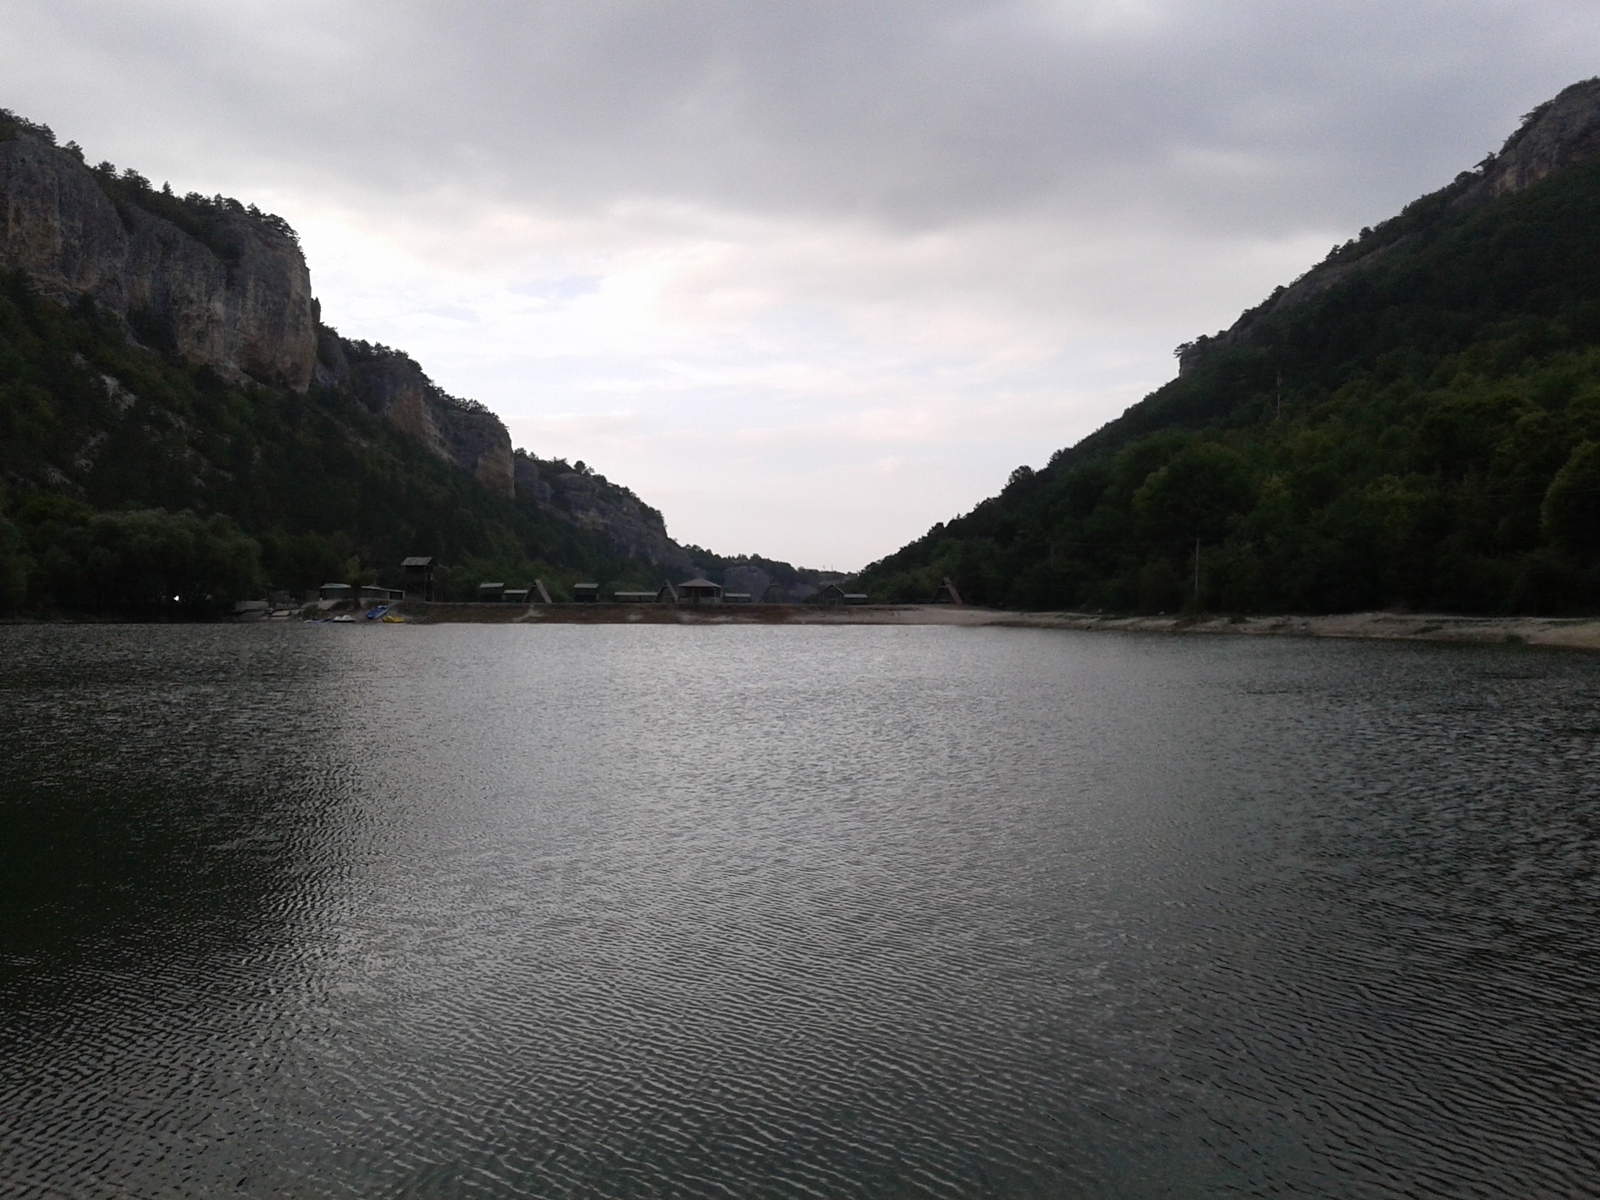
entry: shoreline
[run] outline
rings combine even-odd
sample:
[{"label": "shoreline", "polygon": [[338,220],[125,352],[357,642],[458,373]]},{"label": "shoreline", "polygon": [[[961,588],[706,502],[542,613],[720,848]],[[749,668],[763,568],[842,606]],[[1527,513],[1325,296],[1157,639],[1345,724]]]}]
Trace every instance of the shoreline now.
[{"label": "shoreline", "polygon": [[1518,616],[1482,617],[1424,613],[1371,612],[1314,616],[1115,616],[1070,612],[1023,612],[948,605],[869,605],[835,608],[788,605],[730,605],[695,608],[659,605],[571,604],[526,607],[468,603],[423,605],[412,603],[399,608],[410,623],[771,625],[925,625],[1119,631],[1147,633],[1336,638],[1478,644],[1520,644],[1600,651],[1600,617],[1557,618]]},{"label": "shoreline", "polygon": [[[800,605],[729,605],[698,608],[648,604],[606,604],[504,605],[489,603],[412,603],[395,604],[390,610],[408,624],[882,625],[1022,628],[1180,635],[1189,634],[1407,641],[1464,644],[1513,644],[1582,650],[1600,650],[1600,617],[1465,616],[1452,614],[1373,611],[1350,614],[1249,616],[1226,615],[1122,616],[1065,611],[1032,612],[945,605],[866,605],[832,609]],[[299,615],[279,614],[272,618],[152,621],[115,616],[0,617],[0,626],[162,624],[301,624],[307,619]]]}]

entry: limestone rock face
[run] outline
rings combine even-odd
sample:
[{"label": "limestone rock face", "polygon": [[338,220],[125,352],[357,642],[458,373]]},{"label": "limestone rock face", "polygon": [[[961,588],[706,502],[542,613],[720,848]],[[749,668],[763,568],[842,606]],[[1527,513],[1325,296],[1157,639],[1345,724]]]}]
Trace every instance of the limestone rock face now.
[{"label": "limestone rock face", "polygon": [[552,504],[554,497],[554,488],[542,479],[538,462],[524,451],[519,449],[514,454],[513,466],[515,491],[518,496],[527,496],[539,505],[548,507]]},{"label": "limestone rock face", "polygon": [[212,229],[221,254],[170,222],[131,204],[114,205],[90,170],[69,153],[27,133],[19,133],[0,143],[0,269],[24,271],[42,292],[65,302],[86,295],[136,326],[151,317],[170,332],[174,350],[190,361],[209,365],[229,378],[249,377],[302,391],[309,385],[316,356],[314,302],[305,260],[293,239],[244,211],[218,213]]},{"label": "limestone rock face", "polygon": [[515,495],[512,448],[508,431],[499,418],[484,408],[451,398],[429,380],[417,363],[402,353],[366,347],[340,338],[330,330],[321,330],[315,376],[320,384],[348,389],[370,409],[396,426],[401,432],[439,458],[470,473],[493,493],[509,498]]},{"label": "limestone rock face", "polygon": [[1468,188],[1459,203],[1481,203],[1523,190],[1553,173],[1600,157],[1600,79],[1591,79],[1568,87],[1547,103],[1534,110],[1525,124],[1509,138],[1500,152],[1484,164],[1482,179]]},{"label": "limestone rock face", "polygon": [[772,577],[762,569],[752,564],[744,564],[725,569],[722,582],[726,592],[749,594],[753,603],[761,603],[766,599],[772,584]]},{"label": "limestone rock face", "polygon": [[[622,553],[674,572],[687,572],[693,569],[692,560],[686,551],[668,537],[661,514],[641,501],[629,491],[611,484],[604,477],[566,470],[548,482],[551,508],[581,528],[600,533]],[[536,474],[530,482],[543,483]]]},{"label": "limestone rock face", "polygon": [[603,536],[621,553],[652,564],[677,577],[693,572],[694,566],[688,552],[668,536],[661,513],[638,498],[632,491],[591,472],[569,469],[564,462],[542,462],[519,448],[514,454],[513,467],[516,496],[530,501],[560,519]]},{"label": "limestone rock face", "polygon": [[132,334],[153,348],[211,367],[225,377],[305,391],[313,384],[350,394],[430,454],[470,474],[492,493],[510,499],[522,494],[557,517],[605,536],[620,552],[680,573],[693,569],[689,555],[667,536],[661,515],[630,492],[595,475],[565,468],[542,472],[536,459],[513,451],[506,426],[483,406],[451,397],[431,381],[416,362],[401,352],[352,341],[321,325],[304,258],[292,233],[282,223],[229,201],[191,203],[93,171],[78,156],[54,145],[48,130],[6,117],[0,124],[0,269],[21,271],[41,293],[66,304],[86,296],[125,321]]}]

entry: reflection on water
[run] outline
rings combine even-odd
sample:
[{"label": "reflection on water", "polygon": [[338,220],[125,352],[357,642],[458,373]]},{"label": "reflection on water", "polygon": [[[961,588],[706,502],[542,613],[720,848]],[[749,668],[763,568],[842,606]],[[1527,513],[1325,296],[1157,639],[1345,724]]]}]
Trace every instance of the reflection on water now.
[{"label": "reflection on water", "polygon": [[243,1195],[851,1195],[1586,1194],[1600,1188],[1599,659],[1522,651],[932,628],[298,627],[0,629],[0,1182],[16,1196]]}]

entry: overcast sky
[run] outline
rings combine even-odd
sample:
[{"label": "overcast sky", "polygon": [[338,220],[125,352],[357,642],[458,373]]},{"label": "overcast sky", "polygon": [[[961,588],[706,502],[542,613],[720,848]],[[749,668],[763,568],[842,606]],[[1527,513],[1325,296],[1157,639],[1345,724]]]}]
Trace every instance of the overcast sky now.
[{"label": "overcast sky", "polygon": [[1173,375],[1175,344],[1218,329],[1343,240],[1495,150],[1531,106],[1600,69],[1600,5],[1591,0],[945,0],[623,3],[602,1],[0,0],[0,103],[176,190],[229,194],[285,216],[301,233],[325,320],[346,334],[407,349],[445,389],[487,402],[531,452],[585,461],[663,509],[673,536],[725,553],[756,552],[811,566],[858,568],[997,491],[1017,464],[1041,464]]}]

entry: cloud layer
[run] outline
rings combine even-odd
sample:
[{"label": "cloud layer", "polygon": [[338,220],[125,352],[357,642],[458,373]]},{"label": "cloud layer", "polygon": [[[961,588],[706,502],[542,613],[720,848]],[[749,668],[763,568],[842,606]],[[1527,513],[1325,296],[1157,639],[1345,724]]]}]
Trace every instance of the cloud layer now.
[{"label": "cloud layer", "polygon": [[3,4],[4,104],[180,190],[227,191],[281,212],[301,230],[326,317],[346,333],[405,346],[448,388],[489,402],[532,450],[587,460],[664,508],[674,535],[727,552],[751,550],[819,565],[858,566],[998,489],[1009,469],[1074,441],[1171,374],[1171,345],[1220,326],[1343,239],[1496,148],[1526,109],[1595,69],[1600,13],[1588,0],[1416,0],[1406,5],[1327,0],[819,3],[237,3],[28,1]]}]

